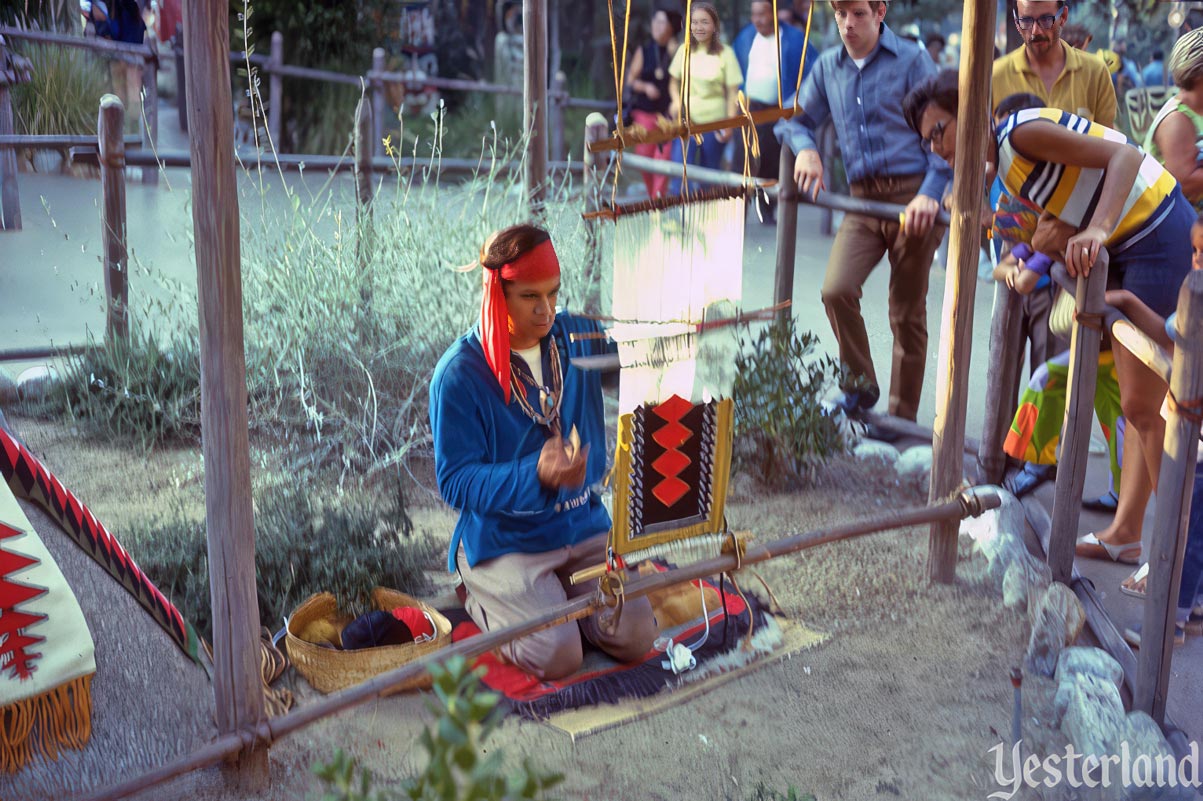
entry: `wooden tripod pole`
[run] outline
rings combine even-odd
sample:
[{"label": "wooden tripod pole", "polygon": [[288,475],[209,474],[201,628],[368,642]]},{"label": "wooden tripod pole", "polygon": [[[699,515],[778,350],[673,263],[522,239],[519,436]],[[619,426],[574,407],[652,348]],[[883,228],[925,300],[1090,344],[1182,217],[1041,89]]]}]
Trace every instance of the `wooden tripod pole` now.
[{"label": "wooden tripod pole", "polygon": [[[193,0],[184,19],[188,117],[191,125],[192,203],[198,284],[203,453],[213,631],[215,713],[219,732],[228,737],[266,720],[260,673],[259,619],[256,586],[254,531],[252,510],[241,287],[239,207],[236,181],[229,56],[228,7],[225,0]],[[233,765],[234,779],[245,792],[257,792],[268,784],[267,748],[247,749]]]},{"label": "wooden tripod pole", "polygon": [[[983,169],[957,169],[953,186],[948,279],[941,320],[930,498],[933,503],[946,499],[962,484],[968,373],[971,352],[974,291],[976,285],[980,230],[980,215],[984,186]],[[961,53],[956,144],[958,163],[969,166],[985,162],[990,133],[989,123],[989,93],[980,89],[991,84],[996,3],[964,0],[964,42]],[[928,569],[931,581],[950,584],[955,579],[958,529],[955,523],[945,521],[932,524],[929,546]]]}]

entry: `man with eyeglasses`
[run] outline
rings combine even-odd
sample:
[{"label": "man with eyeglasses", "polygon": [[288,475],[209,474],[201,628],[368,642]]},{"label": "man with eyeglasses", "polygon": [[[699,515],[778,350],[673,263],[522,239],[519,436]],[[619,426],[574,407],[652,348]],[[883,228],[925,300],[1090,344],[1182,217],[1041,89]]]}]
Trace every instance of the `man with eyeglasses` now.
[{"label": "man with eyeglasses", "polygon": [[1017,0],[1011,7],[1012,18],[1025,44],[996,60],[993,67],[993,107],[1012,94],[1027,93],[1036,95],[1049,107],[1061,109],[1109,127],[1113,127],[1117,111],[1116,93],[1106,66],[1099,58],[1071,47],[1061,39],[1061,32],[1067,22],[1069,11],[1064,0]]},{"label": "man with eyeglasses", "polygon": [[[917,416],[927,358],[927,288],[933,255],[944,230],[935,224],[940,199],[952,175],[948,165],[934,155],[904,120],[900,103],[909,90],[937,72],[924,45],[899,37],[885,25],[886,3],[881,0],[831,2],[842,44],[824,51],[803,83],[798,101],[803,113],[777,124],[774,132],[796,155],[793,175],[803,193],[814,196],[825,186],[823,165],[816,146],[815,131],[829,118],[834,121],[852,196],[907,206],[903,222],[883,221],[852,213],[846,214],[833,242],[821,295],[846,373],[836,406],[852,417],[873,408],[881,395],[861,308],[862,286],[885,255],[890,265],[888,316],[894,340],[887,412],[910,421]],[[887,437],[886,432],[871,429],[870,436]]]}]

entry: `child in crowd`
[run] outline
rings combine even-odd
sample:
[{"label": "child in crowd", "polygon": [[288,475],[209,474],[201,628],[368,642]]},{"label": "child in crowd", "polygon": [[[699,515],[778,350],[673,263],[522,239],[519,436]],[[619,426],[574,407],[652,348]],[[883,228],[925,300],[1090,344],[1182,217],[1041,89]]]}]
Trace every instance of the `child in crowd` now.
[{"label": "child in crowd", "polygon": [[[1195,634],[1203,633],[1203,472],[1198,461],[1203,455],[1203,448],[1196,452],[1196,465],[1191,496],[1187,538],[1177,605],[1174,638],[1175,644],[1183,644],[1188,632]],[[1106,291],[1106,302],[1121,311],[1132,324],[1171,353],[1174,347],[1176,311],[1166,320],[1157,314],[1130,292],[1123,289]],[[1192,270],[1203,270],[1203,214],[1191,228]],[[1138,648],[1141,641],[1140,625],[1125,630],[1125,639]],[[1144,573],[1140,578],[1141,585],[1146,581],[1148,566],[1146,563],[1134,576]],[[1168,416],[1168,398],[1161,415]]]}]

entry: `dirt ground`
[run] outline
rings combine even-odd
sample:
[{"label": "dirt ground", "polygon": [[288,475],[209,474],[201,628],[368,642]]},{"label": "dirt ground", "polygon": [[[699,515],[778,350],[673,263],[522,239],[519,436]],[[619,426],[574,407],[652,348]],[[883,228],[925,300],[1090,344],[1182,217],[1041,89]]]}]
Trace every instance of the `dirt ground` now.
[{"label": "dirt ground", "polygon": [[[791,617],[833,635],[827,643],[779,661],[660,714],[577,740],[537,723],[508,719],[489,743],[515,759],[528,755],[541,767],[568,775],[556,797],[579,799],[756,799],[755,787],[825,799],[888,797],[946,799],[984,798],[993,788],[990,748],[1008,737],[1012,704],[1009,670],[1021,661],[1027,635],[1021,615],[1002,608],[1001,600],[980,578],[985,561],[964,547],[955,585],[928,587],[925,571],[927,530],[912,528],[835,544],[763,564],[759,570]],[[309,727],[272,746],[272,789],[254,794],[227,787],[218,769],[203,771],[143,795],[147,798],[290,799],[319,796],[309,766],[328,759],[338,747],[348,750],[387,784],[420,769],[417,735],[431,717],[420,694],[380,700]],[[69,429],[9,416],[26,442],[120,539],[123,527],[175,502],[199,509],[203,490],[198,452],[160,449],[148,457],[85,441]],[[789,493],[770,493],[737,476],[727,514],[732,526],[766,540],[924,503],[916,489],[898,484],[892,472],[843,458],[825,470],[820,486]],[[449,511],[426,501],[415,512],[419,528],[445,541],[454,519]],[[298,677],[295,684],[301,704],[317,695]]]}]

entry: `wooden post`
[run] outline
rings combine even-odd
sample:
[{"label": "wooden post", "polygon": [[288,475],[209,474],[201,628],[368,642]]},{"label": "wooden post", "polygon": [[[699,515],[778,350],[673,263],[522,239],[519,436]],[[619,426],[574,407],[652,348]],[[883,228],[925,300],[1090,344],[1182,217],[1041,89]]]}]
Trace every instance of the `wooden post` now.
[{"label": "wooden post", "polygon": [[[13,148],[0,149],[0,227],[4,230],[20,230],[22,226],[19,195],[17,155]],[[14,121],[9,86],[17,81],[17,70],[8,70],[6,41],[0,36],[0,135],[6,136],[15,135]]]},{"label": "wooden post", "polygon": [[[213,634],[215,716],[220,735],[251,728],[265,718],[260,669],[259,622],[255,574],[255,540],[251,493],[240,257],[239,205],[235,170],[227,0],[191,0],[185,20],[185,57],[190,78],[187,98],[191,128],[192,206],[198,285],[203,451]],[[260,792],[268,783],[267,749],[250,746],[230,768],[242,792]]]},{"label": "wooden post", "polygon": [[528,203],[530,217],[537,220],[542,217],[546,191],[548,152],[547,63],[547,0],[523,0],[524,98],[523,124],[525,133],[529,138],[524,174],[524,188]]},{"label": "wooden post", "polygon": [[[963,458],[968,373],[971,352],[974,291],[976,285],[981,224],[980,211],[984,189],[984,172],[979,169],[965,169],[954,172],[950,257],[940,336],[930,498],[938,502],[948,498],[960,485],[964,475]],[[992,70],[995,3],[965,0],[963,7],[964,32],[959,75],[959,104],[956,148],[963,164],[986,162],[989,138],[989,95],[980,88],[990,84]],[[939,522],[931,525],[928,562],[929,577],[937,583],[951,583],[955,578],[959,524],[954,522]]]},{"label": "wooden post", "polygon": [[549,97],[550,108],[549,133],[550,152],[552,160],[561,161],[565,160],[564,143],[564,104],[567,98],[566,84],[567,80],[564,72],[560,71],[555,73],[551,93]]},{"label": "wooden post", "polygon": [[1198,415],[1198,403],[1203,400],[1203,272],[1191,271],[1180,289],[1175,325],[1176,339],[1170,393],[1179,402],[1170,410],[1158,480],[1157,502],[1149,562],[1149,573],[1141,634],[1134,708],[1147,712],[1160,724],[1164,720],[1168,693],[1173,643],[1169,634],[1173,632],[1190,514],[1200,430],[1199,422],[1189,420],[1190,411]]},{"label": "wooden post", "polygon": [[[144,64],[141,72],[142,84],[142,111],[141,129],[144,149],[148,148],[157,154],[159,128],[158,123],[157,54],[153,50],[152,44],[152,52]],[[159,180],[159,172],[157,167],[142,167],[142,184],[157,185]],[[153,40],[148,35],[148,41]]]},{"label": "wooden post", "polygon": [[[587,116],[584,138],[582,188],[584,214],[600,209],[601,201],[604,162],[599,166],[598,155],[590,150],[590,145],[609,136],[609,125],[604,115],[594,112]],[[585,221],[586,257],[586,274],[590,287],[601,275],[601,245],[597,230],[598,220],[586,217]],[[610,153],[606,152],[601,158],[608,159]],[[601,308],[589,311],[601,313]]]},{"label": "wooden post", "polygon": [[[1101,331],[1075,321],[1072,328],[1067,401],[1058,458],[1058,466],[1047,560],[1054,580],[1069,584],[1072,579],[1074,555],[1081,510],[1081,501],[1089,455],[1089,447],[1101,336]],[[1106,287],[1109,259],[1106,249],[1102,249],[1088,278],[1077,278],[1076,306],[1078,314],[1102,315],[1105,306],[1104,297]]]},{"label": "wooden post", "polygon": [[[798,200],[798,188],[794,178],[794,155],[789,146],[783,143],[780,152],[779,165],[774,303],[792,302],[793,296],[797,234]],[[793,313],[792,307],[777,312],[780,321],[789,320]]]},{"label": "wooden post", "polygon": [[106,341],[111,344],[119,340],[128,340],[128,280],[124,126],[125,112],[121,99],[111,93],[101,97],[98,122],[99,154],[103,199],[101,210],[101,222],[104,251],[106,306]]},{"label": "wooden post", "polygon": [[372,291],[370,270],[372,227],[373,178],[372,169],[373,145],[375,127],[371,98],[361,97],[356,109],[356,124],[354,137],[356,194],[357,198],[356,217],[356,243],[360,290],[362,304],[361,313],[366,313],[372,298]]},{"label": "wooden post", "polygon": [[277,70],[283,66],[283,35],[278,30],[271,34],[269,58],[267,69],[269,80],[269,96],[267,113],[268,121],[268,133],[272,150],[280,153],[281,143],[281,121],[283,98],[283,77]]},{"label": "wooden post", "polygon": [[985,394],[985,415],[978,456],[980,479],[982,483],[1001,484],[1005,474],[1006,458],[1002,448],[1014,414],[1019,377],[1022,366],[1021,296],[1002,283],[996,283],[990,333],[988,370],[986,386],[991,390]]},{"label": "wooden post", "polygon": [[[386,96],[383,80],[380,76],[386,69],[386,51],[382,48],[375,48],[373,52],[372,67],[373,74],[370,82],[371,102],[371,119],[373,124],[370,133],[374,140],[370,151],[372,155],[384,155],[383,141],[385,134],[384,126],[385,117]],[[402,149],[398,142],[398,150]]]}]

